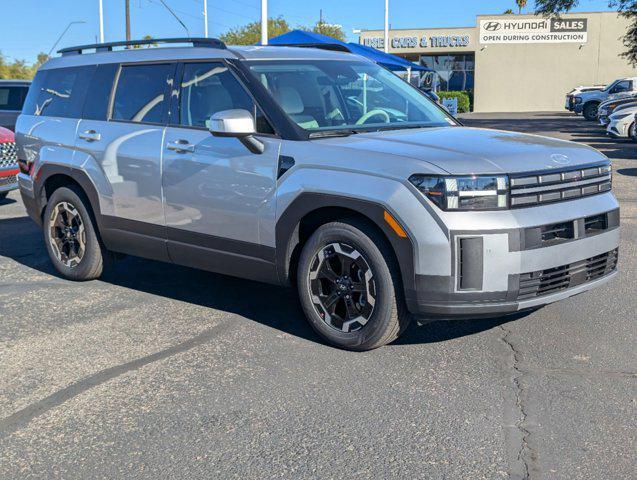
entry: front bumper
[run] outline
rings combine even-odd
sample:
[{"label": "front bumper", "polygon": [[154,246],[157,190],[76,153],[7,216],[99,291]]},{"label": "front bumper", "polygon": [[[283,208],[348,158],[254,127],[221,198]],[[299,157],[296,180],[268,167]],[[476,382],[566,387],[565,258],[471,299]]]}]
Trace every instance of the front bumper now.
[{"label": "front bumper", "polygon": [[[599,287],[612,279],[616,273],[619,239],[619,206],[611,193],[572,202],[518,210],[513,216],[519,223],[518,228],[504,228],[506,222],[495,216],[490,226],[486,217],[469,222],[468,228],[458,228],[463,222],[455,222],[450,226],[448,247],[450,251],[451,275],[416,274],[414,291],[406,291],[408,307],[415,315],[462,316],[466,317],[507,314],[548,304]],[[550,215],[537,214],[543,211]],[[437,258],[444,255],[439,251]]]},{"label": "front bumper", "polygon": [[33,179],[28,175],[20,172],[17,177],[18,184],[22,200],[29,216],[40,226],[42,225],[41,211],[42,211],[41,207],[36,196]]},{"label": "front bumper", "polygon": [[16,165],[4,168],[0,168],[0,193],[8,192],[14,190],[18,188],[17,177],[19,170]]},{"label": "front bumper", "polygon": [[607,126],[607,134],[613,138],[629,138],[629,132],[630,122],[625,121],[625,119],[621,119],[619,120],[610,120]]}]

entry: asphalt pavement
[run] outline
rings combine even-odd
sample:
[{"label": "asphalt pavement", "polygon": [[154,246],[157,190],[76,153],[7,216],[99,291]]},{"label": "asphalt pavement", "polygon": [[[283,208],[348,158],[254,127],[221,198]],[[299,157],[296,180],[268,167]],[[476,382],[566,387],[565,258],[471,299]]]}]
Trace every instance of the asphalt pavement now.
[{"label": "asphalt pavement", "polygon": [[75,283],[57,277],[49,263],[40,232],[28,218],[17,193],[0,203],[0,479],[41,478],[251,478],[328,479],[371,478],[492,479],[496,478],[601,479],[633,479],[636,471],[637,393],[637,244],[637,144],[607,140],[599,127],[566,113],[468,115],[462,119],[467,125],[544,134],[591,144],[613,158],[614,190],[621,203],[620,277],[603,288],[515,317],[455,321],[419,320],[393,345],[365,353],[344,352],[325,345],[306,324],[293,291],[132,257],[120,261],[98,281]]}]

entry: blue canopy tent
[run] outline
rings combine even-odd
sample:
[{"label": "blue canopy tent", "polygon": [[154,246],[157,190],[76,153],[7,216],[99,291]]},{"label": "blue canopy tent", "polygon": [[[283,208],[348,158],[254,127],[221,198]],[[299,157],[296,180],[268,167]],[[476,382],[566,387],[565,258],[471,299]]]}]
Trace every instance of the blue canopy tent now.
[{"label": "blue canopy tent", "polygon": [[363,56],[388,69],[394,71],[432,71],[429,69],[413,63],[397,56],[385,53],[364,45],[353,43],[346,43],[336,39],[321,34],[299,30],[294,30],[287,33],[280,35],[269,40],[269,45],[311,47],[329,49],[349,52]]}]

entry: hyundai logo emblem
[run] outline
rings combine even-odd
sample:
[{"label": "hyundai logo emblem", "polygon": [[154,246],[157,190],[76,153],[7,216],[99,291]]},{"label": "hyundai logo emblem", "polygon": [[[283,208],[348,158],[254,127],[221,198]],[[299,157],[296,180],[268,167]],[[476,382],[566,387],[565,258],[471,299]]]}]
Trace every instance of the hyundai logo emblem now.
[{"label": "hyundai logo emblem", "polygon": [[552,154],[551,157],[552,161],[558,164],[562,165],[566,165],[570,163],[570,160],[568,156],[561,154]]},{"label": "hyundai logo emblem", "polygon": [[500,30],[502,26],[500,22],[494,21],[488,21],[484,26],[484,30],[489,31],[495,31]]}]

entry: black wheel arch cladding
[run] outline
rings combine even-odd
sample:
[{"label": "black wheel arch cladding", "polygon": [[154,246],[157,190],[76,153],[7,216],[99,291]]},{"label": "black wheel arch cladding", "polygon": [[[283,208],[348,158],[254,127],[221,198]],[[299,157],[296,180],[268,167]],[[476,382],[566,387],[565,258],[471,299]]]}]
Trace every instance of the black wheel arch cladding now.
[{"label": "black wheel arch cladding", "polygon": [[[286,209],[276,223],[276,259],[279,281],[283,284],[290,284],[293,273],[291,267],[295,262],[294,258],[303,242],[301,236],[300,227],[303,219],[317,211],[333,209],[336,214],[336,218],[327,217],[329,221],[342,219],[347,213],[338,215],[339,211],[344,212],[349,211],[355,215],[365,218],[381,231],[395,254],[400,271],[403,288],[407,291],[413,289],[415,283],[414,262],[414,247],[410,237],[399,237],[389,225],[384,221],[384,214],[387,209],[382,205],[364,200],[347,197],[315,193],[303,193],[296,198]],[[388,212],[405,228],[400,219],[392,212]]]}]

